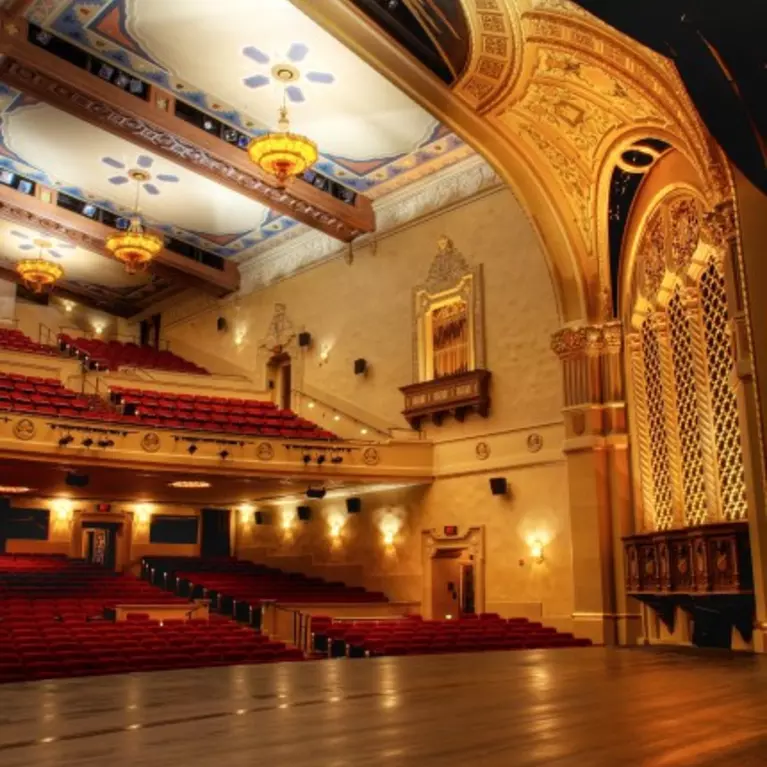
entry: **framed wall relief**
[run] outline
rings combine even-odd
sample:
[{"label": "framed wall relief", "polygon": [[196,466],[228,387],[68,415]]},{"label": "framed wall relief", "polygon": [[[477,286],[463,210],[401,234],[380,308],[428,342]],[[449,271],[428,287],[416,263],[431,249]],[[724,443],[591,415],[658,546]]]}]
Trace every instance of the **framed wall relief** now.
[{"label": "framed wall relief", "polygon": [[483,287],[481,265],[471,267],[448,237],[439,238],[436,254],[425,282],[415,287],[413,294],[413,383],[401,388],[405,396],[405,416],[414,428],[419,428],[423,416],[429,416],[438,425],[446,414],[452,414],[460,421],[472,409],[486,417],[489,406],[489,373],[485,367]]}]

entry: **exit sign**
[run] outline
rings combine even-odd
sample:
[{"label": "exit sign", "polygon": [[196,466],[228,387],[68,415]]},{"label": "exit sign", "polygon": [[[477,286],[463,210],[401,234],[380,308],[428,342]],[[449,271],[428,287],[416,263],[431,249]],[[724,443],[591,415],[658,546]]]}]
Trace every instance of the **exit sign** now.
[{"label": "exit sign", "polygon": [[459,532],[457,525],[450,525],[448,526],[444,526],[443,530],[445,536],[457,536]]},{"label": "exit sign", "polygon": [[101,503],[96,505],[96,511],[100,513],[107,513],[111,511],[111,504],[107,503]]}]

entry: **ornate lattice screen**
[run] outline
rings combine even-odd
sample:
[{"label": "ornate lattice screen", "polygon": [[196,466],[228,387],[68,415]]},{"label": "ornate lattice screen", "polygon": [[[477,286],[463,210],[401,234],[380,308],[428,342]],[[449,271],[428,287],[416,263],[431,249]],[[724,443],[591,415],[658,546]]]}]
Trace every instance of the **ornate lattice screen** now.
[{"label": "ornate lattice screen", "polygon": [[671,482],[665,407],[663,391],[660,356],[657,337],[649,320],[644,323],[641,332],[645,379],[645,390],[649,436],[650,460],[654,490],[654,503],[653,516],[656,528],[660,530],[672,527],[674,516]]},{"label": "ornate lattice screen", "polygon": [[744,470],[736,399],[731,383],[732,355],[728,332],[726,292],[723,275],[714,264],[710,264],[700,277],[699,287],[710,383],[722,511],[723,519],[736,520],[746,518],[747,506]]},{"label": "ornate lattice screen", "polygon": [[680,292],[677,290],[667,307],[669,338],[672,356],[677,409],[678,435],[682,467],[682,482],[685,524],[691,526],[706,523],[708,516],[708,510],[701,428],[698,410],[699,400],[696,386],[693,354],[690,330],[683,306]]}]

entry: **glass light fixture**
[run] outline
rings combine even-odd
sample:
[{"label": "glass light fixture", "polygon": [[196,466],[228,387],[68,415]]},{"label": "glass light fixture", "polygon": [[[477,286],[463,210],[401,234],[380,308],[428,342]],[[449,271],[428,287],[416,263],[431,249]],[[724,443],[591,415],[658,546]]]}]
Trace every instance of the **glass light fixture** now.
[{"label": "glass light fixture", "polygon": [[137,183],[134,213],[131,217],[127,230],[118,232],[108,238],[105,243],[105,247],[118,259],[123,262],[127,273],[134,274],[144,270],[148,265],[161,251],[164,244],[162,238],[145,231],[139,212],[138,205],[141,184],[147,182],[151,176],[143,170],[130,170],[128,175]]},{"label": "glass light fixture", "polygon": [[33,259],[27,259],[17,262],[16,271],[21,277],[26,287],[36,293],[42,293],[46,287],[50,287],[64,275],[64,270],[60,265],[42,258],[42,248],[40,257]]}]

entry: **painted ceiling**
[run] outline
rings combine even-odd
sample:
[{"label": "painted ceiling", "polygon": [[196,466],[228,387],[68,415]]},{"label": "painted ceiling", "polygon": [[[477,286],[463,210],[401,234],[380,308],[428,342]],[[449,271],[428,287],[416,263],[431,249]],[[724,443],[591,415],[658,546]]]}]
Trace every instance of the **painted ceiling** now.
[{"label": "painted ceiling", "polygon": [[63,242],[33,229],[0,219],[0,267],[13,270],[20,260],[41,257],[56,262],[64,269],[64,275],[60,284],[64,288],[88,298],[94,303],[108,305],[118,301],[142,305],[168,290],[170,284],[149,274],[128,275],[120,263],[88,250]]},{"label": "painted ceiling", "polygon": [[[425,111],[286,0],[32,0],[26,11],[27,20],[133,75],[173,93],[175,97],[246,134],[256,136],[277,127],[278,109],[286,101],[293,129],[316,140],[321,154],[316,170],[375,200],[434,174],[472,154],[472,150]],[[151,227],[216,255],[245,263],[307,227],[197,173],[0,83],[0,169],[10,170],[120,215],[133,211],[138,188],[140,212]],[[97,269],[91,253],[89,266],[80,270],[73,252],[63,252],[68,278],[104,291],[130,292],[131,286],[111,283],[113,264]],[[287,86],[274,75],[280,67],[290,67],[294,78]],[[7,262],[13,241],[3,228],[2,259]],[[148,176],[138,185],[130,173],[138,169]]]}]

